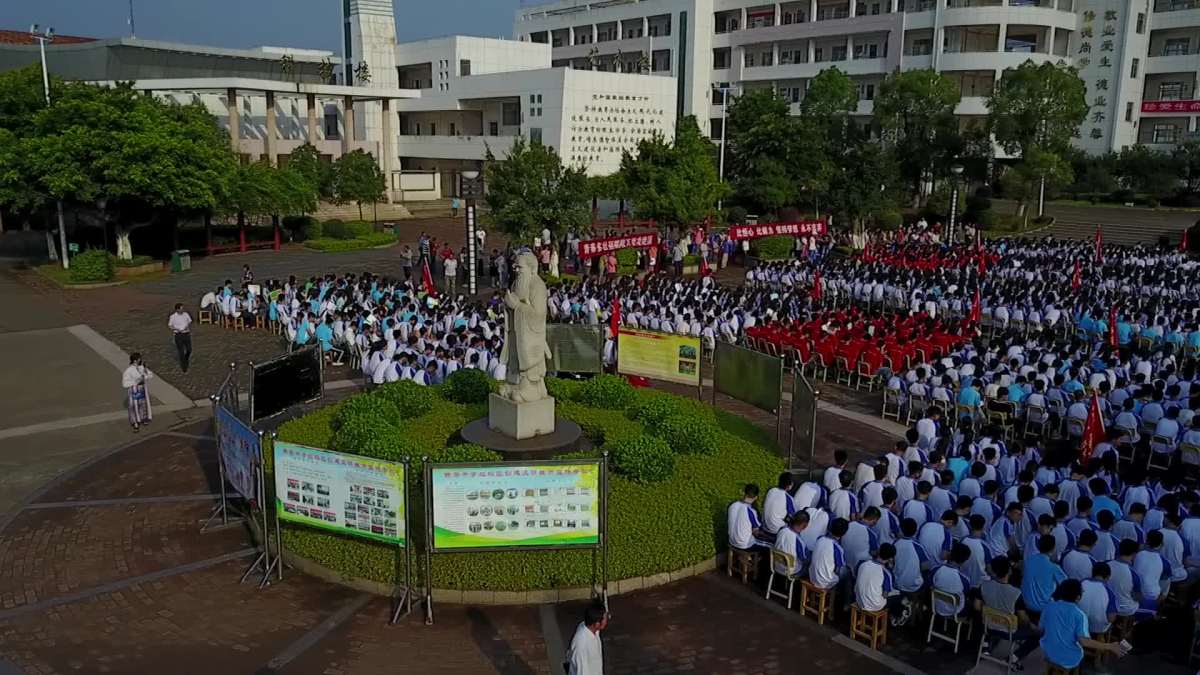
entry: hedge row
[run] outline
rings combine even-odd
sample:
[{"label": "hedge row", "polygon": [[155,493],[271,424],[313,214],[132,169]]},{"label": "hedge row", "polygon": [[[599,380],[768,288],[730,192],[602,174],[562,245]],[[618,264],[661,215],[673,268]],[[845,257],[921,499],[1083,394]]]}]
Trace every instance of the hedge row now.
[{"label": "hedge row", "polygon": [[395,234],[388,232],[369,233],[360,237],[344,239],[325,237],[310,239],[304,242],[305,247],[325,252],[341,252],[386,246],[394,243],[398,240]]},{"label": "hedge row", "polygon": [[[609,501],[610,580],[674,571],[710,558],[725,545],[725,509],[747,481],[771,485],[784,463],[768,449],[769,436],[746,421],[693,400],[598,378],[582,383],[549,378],[546,386],[558,400],[558,415],[579,423],[595,448],[570,457],[596,456],[609,451],[611,473]],[[279,439],[324,448],[348,443],[348,438],[395,437],[396,442],[366,441],[361,454],[394,453],[399,444],[414,454],[413,472],[419,472],[421,455],[435,461],[489,461],[499,458],[493,451],[462,443],[456,433],[467,422],[486,414],[486,403],[449,401],[448,395],[478,400],[481,394],[464,375],[418,393],[407,386],[385,386],[281,425]],[[563,550],[454,554],[434,557],[433,586],[447,589],[516,591],[583,586],[591,581],[591,552]],[[283,542],[290,552],[309,558],[344,575],[388,583],[403,569],[403,555],[393,547],[284,523]],[[672,430],[681,416],[704,431],[699,453],[657,429],[664,421]],[[410,498],[413,544],[419,552],[424,546],[424,498],[419,479]],[[418,563],[413,574],[423,574]]]}]

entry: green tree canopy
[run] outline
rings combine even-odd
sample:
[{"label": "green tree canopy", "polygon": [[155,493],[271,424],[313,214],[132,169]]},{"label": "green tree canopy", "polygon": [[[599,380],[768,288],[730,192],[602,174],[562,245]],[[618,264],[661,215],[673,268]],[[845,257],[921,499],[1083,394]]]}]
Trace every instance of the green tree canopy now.
[{"label": "green tree canopy", "polygon": [[894,72],[882,83],[874,102],[874,116],[892,142],[898,170],[901,177],[908,185],[912,195],[919,198],[924,185],[948,174],[955,157],[961,152],[963,144],[954,110],[961,98],[957,84],[947,76],[930,69]]},{"label": "green tree canopy", "polygon": [[539,142],[528,142],[521,138],[515,141],[503,160],[498,160],[489,150],[486,156],[485,182],[486,186],[485,202],[489,209],[488,219],[515,242],[529,243],[544,229],[549,229],[556,237],[568,228],[578,228],[590,222],[589,202],[597,185],[589,181],[582,167],[565,167],[555,150]]},{"label": "green tree canopy", "polygon": [[363,218],[362,207],[364,203],[374,204],[384,199],[387,185],[385,177],[374,157],[361,149],[357,149],[340,157],[334,162],[332,172],[332,190],[335,202],[343,204],[352,202],[358,204],[359,218]]},{"label": "green tree canopy", "polygon": [[896,179],[896,170],[890,154],[878,143],[852,127],[848,144],[839,160],[837,169],[831,172],[829,179],[829,192],[830,208],[840,217],[856,227],[864,226],[869,219],[875,215],[894,210],[895,198],[891,191]]},{"label": "green tree canopy", "polygon": [[307,142],[294,150],[289,155],[286,167],[299,175],[308,181],[319,196],[325,198],[332,198],[332,165],[322,160],[316,147]]},{"label": "green tree canopy", "polygon": [[1018,67],[1005,70],[988,99],[989,126],[997,141],[1008,153],[1024,157],[1035,147],[1047,151],[1060,152],[1078,132],[1078,128],[1087,115],[1086,87],[1074,67],[1046,62],[1039,65],[1028,60]]},{"label": "green tree canopy", "polygon": [[670,144],[660,136],[644,139],[638,143],[636,157],[628,152],[623,154],[620,171],[638,216],[669,224],[689,224],[704,220],[715,212],[716,202],[728,194],[728,187],[719,179],[712,143],[702,136],[694,117],[689,115],[678,122],[674,142]]},{"label": "green tree canopy", "polygon": [[857,108],[858,96],[856,87],[847,74],[833,66],[822,71],[812,79],[801,105],[801,113],[816,120],[827,121],[844,120],[849,113]]}]

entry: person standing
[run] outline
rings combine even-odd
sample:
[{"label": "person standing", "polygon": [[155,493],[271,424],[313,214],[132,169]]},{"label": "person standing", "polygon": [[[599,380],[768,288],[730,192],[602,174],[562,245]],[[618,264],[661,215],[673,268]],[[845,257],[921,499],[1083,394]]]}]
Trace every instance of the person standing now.
[{"label": "person standing", "polygon": [[608,626],[608,614],[603,604],[598,602],[591,605],[585,610],[582,622],[578,625],[567,653],[567,660],[563,667],[568,675],[603,675],[603,659],[600,632]]},{"label": "person standing", "polygon": [[458,261],[452,256],[445,258],[443,263],[445,283],[445,290],[448,295],[452,296],[456,294]]},{"label": "person standing", "polygon": [[173,333],[173,338],[182,372],[187,373],[189,366],[192,349],[190,330],[192,319],[189,313],[184,310],[182,303],[176,303],[174,310],[169,319],[168,324]]},{"label": "person standing", "polygon": [[144,365],[140,353],[135,352],[130,355],[130,364],[122,374],[122,385],[126,392],[129,421],[134,432],[138,432],[141,426],[149,423],[153,419],[146,382],[153,376]]},{"label": "person standing", "polygon": [[405,281],[410,280],[412,275],[413,259],[413,252],[410,246],[406,244],[403,248],[400,261]]}]

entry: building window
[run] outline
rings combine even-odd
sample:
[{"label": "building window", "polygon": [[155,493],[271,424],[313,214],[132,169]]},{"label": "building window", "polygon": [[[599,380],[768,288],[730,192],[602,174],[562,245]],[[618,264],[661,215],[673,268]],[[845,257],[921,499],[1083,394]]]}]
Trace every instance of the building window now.
[{"label": "building window", "polygon": [[1171,81],[1169,82],[1163,82],[1159,84],[1159,100],[1183,100],[1184,87],[1183,82],[1177,81]]},{"label": "building window", "polygon": [[430,123],[430,135],[435,136],[437,135],[437,127],[436,123]]},{"label": "building window", "polygon": [[854,51],[854,59],[873,59],[878,58],[878,45],[874,44],[865,44],[863,45],[856,45]]},{"label": "building window", "polygon": [[814,50],[814,62],[823,62],[824,60],[823,51],[823,47],[816,47]]},{"label": "building window", "polygon": [[731,52],[729,48],[723,48],[721,49],[714,49],[713,52],[714,69],[726,69],[730,67],[730,54]]},{"label": "building window", "polygon": [[326,112],[324,118],[325,138],[328,140],[338,140],[340,137],[338,122],[338,114],[335,112]]},{"label": "building window", "polygon": [[1139,76],[1140,58],[1132,58],[1131,62],[1130,75],[1131,78],[1136,78]]},{"label": "building window", "polygon": [[1186,37],[1181,38],[1170,38],[1166,39],[1163,47],[1162,56],[1180,56],[1189,54],[1190,39]]},{"label": "building window", "polygon": [[459,73],[460,76],[471,76],[471,61],[467,59],[461,59],[459,67],[460,72]]},{"label": "building window", "polygon": [[1152,143],[1178,143],[1179,129],[1175,124],[1169,123],[1155,123],[1152,129]]},{"label": "building window", "polygon": [[418,122],[414,124],[414,134],[412,135],[419,136],[421,135],[421,124]]},{"label": "building window", "polygon": [[1136,32],[1139,34],[1143,34],[1145,31],[1146,17],[1146,13],[1138,13],[1136,23]]},{"label": "building window", "polygon": [[858,85],[858,94],[859,100],[873,101],[875,90],[875,83],[866,83]]},{"label": "building window", "polygon": [[748,52],[744,54],[744,65],[747,67],[755,67],[755,54]]},{"label": "building window", "polygon": [[713,140],[720,140],[722,134],[723,120],[719,118],[712,118],[710,121],[710,138]]},{"label": "building window", "polygon": [[1127,102],[1125,109],[1125,122],[1133,122],[1133,116],[1134,106],[1133,102]]},{"label": "building window", "polygon": [[509,103],[507,102],[502,104],[502,124],[505,126],[519,126],[521,123],[521,109],[519,103]]},{"label": "building window", "polygon": [[912,44],[912,56],[932,55],[932,38],[926,38],[924,39],[915,39]]},{"label": "building window", "polygon": [[542,136],[542,129],[539,127],[531,127],[529,130],[529,137],[531,143],[536,143],[541,144],[543,139]]},{"label": "building window", "polygon": [[832,61],[845,61],[847,56],[847,47],[843,45],[844,46],[834,46],[832,49]]},{"label": "building window", "polygon": [[498,123],[494,121],[489,121],[489,136],[498,136]]},{"label": "building window", "polygon": [[449,135],[453,136],[457,136],[456,129],[456,123],[450,121],[449,126]]}]

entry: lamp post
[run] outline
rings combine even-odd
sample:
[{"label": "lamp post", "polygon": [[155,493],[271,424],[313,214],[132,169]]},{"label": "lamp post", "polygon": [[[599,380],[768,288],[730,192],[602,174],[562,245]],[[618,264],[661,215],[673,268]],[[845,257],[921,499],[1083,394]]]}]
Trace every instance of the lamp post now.
[{"label": "lamp post", "polygon": [[[719,150],[719,180],[723,183],[724,175],[727,117],[727,105],[730,88],[727,84],[723,86],[714,84],[713,91],[721,91],[722,115],[721,117],[722,125]],[[723,200],[719,199],[717,206],[719,212],[722,208]]]},{"label": "lamp post", "polygon": [[954,244],[958,220],[957,216],[959,193],[959,181],[965,168],[959,163],[955,163],[950,168],[952,175],[952,190],[951,209],[949,217],[948,236],[948,240],[950,244]]},{"label": "lamp post", "polygon": [[462,171],[462,191],[465,201],[466,246],[468,254],[467,267],[467,288],[469,295],[474,296],[477,292],[477,274],[478,254],[477,249],[478,243],[476,235],[477,231],[476,197],[482,195],[482,183],[479,170],[471,170]]},{"label": "lamp post", "polygon": [[[51,103],[45,47],[48,42],[52,42],[54,37],[54,29],[48,26],[44,31],[40,30],[38,24],[33,24],[30,29],[30,36],[39,43],[45,102],[48,108]],[[60,238],[61,258],[63,269],[69,269],[69,256],[64,222],[62,198],[56,200],[58,226]]]}]

